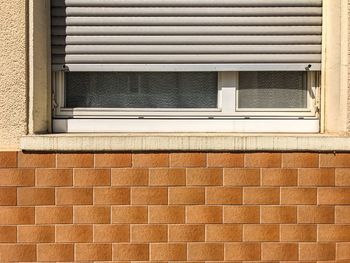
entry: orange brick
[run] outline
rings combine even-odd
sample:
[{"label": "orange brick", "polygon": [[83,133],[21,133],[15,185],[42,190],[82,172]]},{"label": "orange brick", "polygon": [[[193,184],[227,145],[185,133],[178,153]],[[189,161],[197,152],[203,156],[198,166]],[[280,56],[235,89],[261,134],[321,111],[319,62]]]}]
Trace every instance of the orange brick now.
[{"label": "orange brick", "polygon": [[37,260],[36,255],[36,246],[34,245],[30,245],[10,244],[0,244],[0,261],[3,262],[22,262],[20,261],[27,262],[31,261],[33,262]]},{"label": "orange brick", "polygon": [[167,241],[168,235],[168,227],[165,225],[132,225],[131,228],[131,241],[135,243],[140,243],[159,242],[163,242]]},{"label": "orange brick", "polygon": [[86,205],[93,204],[93,190],[90,188],[57,188],[56,191],[56,204],[59,205]]},{"label": "orange brick", "polygon": [[188,246],[188,260],[193,260],[212,261],[222,261],[224,258],[224,245],[219,243],[189,243]]},{"label": "orange brick", "polygon": [[165,153],[153,153],[155,154],[147,153],[146,154],[140,153],[136,153],[132,155],[133,161],[133,167],[144,167],[148,168],[153,167],[168,167],[169,165],[169,154]]},{"label": "orange brick", "polygon": [[6,206],[11,205],[15,206],[17,203],[17,189],[14,187],[1,187],[0,190],[0,206]]},{"label": "orange brick", "polygon": [[130,188],[115,188],[108,187],[104,188],[94,188],[94,204],[103,205],[126,205],[130,204]]},{"label": "orange brick", "polygon": [[205,239],[205,225],[193,225],[187,224],[185,225],[169,225],[169,241],[174,242],[193,242],[204,241]]},{"label": "orange brick", "polygon": [[47,187],[68,186],[72,186],[73,184],[73,173],[72,169],[52,169],[40,168],[36,170],[36,186]]},{"label": "orange brick", "polygon": [[112,169],[111,180],[113,186],[147,186],[149,183],[149,171],[148,169],[144,169],[138,168],[140,169],[132,168],[126,168],[122,169]]},{"label": "orange brick", "polygon": [[327,242],[330,241],[345,242],[349,242],[350,240],[350,225],[331,225],[321,224],[323,225],[318,225],[318,241],[323,241]]},{"label": "orange brick", "polygon": [[186,179],[187,185],[192,186],[204,186],[209,185],[207,186],[216,185],[223,185],[223,170],[220,168],[190,168],[188,169],[187,170],[187,177]]},{"label": "orange brick", "polygon": [[298,223],[316,224],[319,223],[319,224],[326,223],[334,223],[334,207],[322,206],[299,206],[298,209]]},{"label": "orange brick", "polygon": [[173,153],[171,154],[170,155],[170,166],[173,167],[187,167],[185,168],[192,167],[205,167],[206,165],[207,154],[203,153]]},{"label": "orange brick", "polygon": [[329,204],[332,205],[350,205],[350,188],[318,188],[318,204],[325,205]]},{"label": "orange brick", "polygon": [[264,206],[262,207],[261,208],[261,223],[274,223],[281,224],[296,223],[297,221],[297,208],[292,206]]},{"label": "orange brick", "polygon": [[317,226],[315,225],[281,225],[281,232],[280,230],[281,236],[281,241],[292,242],[299,242],[316,241],[317,239]]},{"label": "orange brick", "polygon": [[225,168],[224,171],[224,185],[227,186],[259,186],[260,184],[260,169],[243,169]]},{"label": "orange brick", "polygon": [[36,168],[43,167],[52,168],[56,166],[56,154],[47,154],[27,153],[19,152],[18,155],[18,167],[32,168]]},{"label": "orange brick", "polygon": [[335,173],[334,169],[330,168],[321,168],[319,169],[299,169],[299,185],[302,186],[334,186],[335,182]]},{"label": "orange brick", "polygon": [[17,227],[15,226],[0,226],[0,243],[16,243],[17,239]]},{"label": "orange brick", "polygon": [[0,185],[3,186],[34,186],[35,182],[35,176],[34,169],[0,169]]},{"label": "orange brick", "polygon": [[281,166],[281,154],[279,153],[247,153],[249,154],[245,154],[245,167],[252,168],[280,168]]},{"label": "orange brick", "polygon": [[182,187],[178,188],[169,188],[169,204],[204,204],[205,202],[205,192],[204,188],[199,188]]},{"label": "orange brick", "polygon": [[259,223],[260,221],[260,210],[259,206],[225,206],[224,209],[224,223]]},{"label": "orange brick", "polygon": [[281,204],[287,205],[296,204],[294,205],[306,204],[304,205],[311,204],[317,204],[317,189],[315,188],[281,188]]},{"label": "orange brick", "polygon": [[0,207],[0,225],[15,225],[20,224],[18,225],[34,224],[35,215],[34,208],[28,207],[29,208],[21,207]]},{"label": "orange brick", "polygon": [[222,215],[222,207],[216,206],[187,206],[186,209],[186,222],[189,223],[208,223],[206,224],[215,223],[222,223],[223,220]]},{"label": "orange brick", "polygon": [[312,168],[316,167],[317,168],[319,164],[319,154],[315,153],[283,153],[282,156],[282,167],[293,168]]},{"label": "orange brick", "polygon": [[174,224],[185,223],[185,207],[181,206],[152,206],[150,207],[149,208],[149,223],[172,224],[170,223]]},{"label": "orange brick", "polygon": [[40,261],[58,261],[56,262],[63,261],[74,261],[74,244],[38,244],[37,247],[37,251],[38,255],[37,260]]},{"label": "orange brick", "polygon": [[350,224],[350,206],[340,206],[335,208],[335,222],[338,224]]},{"label": "orange brick", "polygon": [[111,185],[111,179],[110,170],[108,169],[87,169],[81,168],[83,169],[75,169],[74,172],[74,185],[77,186],[83,187],[90,186],[107,186]]},{"label": "orange brick", "polygon": [[343,167],[350,168],[350,154],[346,153],[342,153],[336,154],[331,153],[329,154],[320,154],[320,167],[332,167],[330,168],[337,167]]},{"label": "orange brick", "polygon": [[57,154],[57,167],[62,168],[90,168],[94,167],[94,155],[92,154],[87,153],[83,154],[84,153],[72,154],[63,153],[61,154]]},{"label": "orange brick", "polygon": [[94,242],[116,243],[119,242],[129,242],[130,240],[130,233],[129,226],[127,225],[94,225]]},{"label": "orange brick", "polygon": [[179,186],[186,185],[186,171],[185,169],[177,168],[169,168],[171,169],[165,168],[162,168],[158,169],[150,169],[150,185],[159,186]]},{"label": "orange brick", "polygon": [[226,243],[225,246],[225,260],[235,260],[233,261],[240,260],[251,260],[255,261],[256,260],[260,260],[261,252],[260,244],[256,243]]},{"label": "orange brick", "polygon": [[17,152],[0,152],[0,168],[13,168],[17,167]]},{"label": "orange brick", "polygon": [[226,205],[235,204],[242,204],[242,188],[224,187],[210,187],[206,188],[206,203],[209,204],[215,205],[216,204],[228,204]]},{"label": "orange brick", "polygon": [[17,241],[23,243],[27,242],[38,243],[45,243],[54,242],[55,240],[55,227],[53,226],[18,226],[17,235]]},{"label": "orange brick", "polygon": [[121,206],[119,207],[112,207],[112,223],[116,223],[123,224],[123,223],[130,224],[138,224],[147,223],[148,221],[148,211],[147,207],[141,206]]},{"label": "orange brick", "polygon": [[279,225],[257,225],[252,224],[248,225],[244,225],[244,227],[243,234],[244,232],[243,240],[246,241],[279,241],[280,235],[279,230],[280,232],[280,228]]},{"label": "orange brick", "polygon": [[73,223],[73,208],[71,207],[36,207],[35,211],[36,223],[39,224],[68,224]]},{"label": "orange brick", "polygon": [[244,188],[243,199],[244,204],[273,204],[279,204],[280,202],[280,190],[277,188]]},{"label": "orange brick", "polygon": [[131,203],[134,204],[157,205],[163,205],[168,204],[168,192],[167,188],[133,188],[131,192]]},{"label": "orange brick", "polygon": [[147,244],[114,244],[113,247],[113,260],[128,261],[141,261],[143,260],[148,261],[149,259],[149,245]]},{"label": "orange brick", "polygon": [[110,168],[127,167],[131,167],[132,163],[132,155],[128,153],[112,153],[108,154],[95,154],[95,167],[100,168]]},{"label": "orange brick", "polygon": [[243,167],[244,165],[244,154],[236,153],[208,153],[208,167],[227,167],[225,168],[234,167]]},{"label": "orange brick", "polygon": [[109,207],[86,206],[80,206],[82,207],[74,207],[74,223],[89,224],[99,224],[110,223],[111,219],[110,218],[111,211],[110,213],[111,208]]},{"label": "orange brick", "polygon": [[68,243],[75,242],[81,243],[86,242],[92,242],[93,240],[93,229],[91,225],[60,225],[56,226],[56,242],[64,242]]},{"label": "orange brick", "polygon": [[273,168],[267,169],[269,168],[265,169],[262,169],[262,185],[267,186],[296,186],[298,183],[297,173],[297,169],[285,169]]},{"label": "orange brick", "polygon": [[17,193],[17,204],[26,206],[29,205],[54,205],[55,203],[55,189],[53,188],[18,188]]},{"label": "orange brick", "polygon": [[317,261],[334,260],[335,258],[336,249],[334,243],[302,243],[298,246],[300,246],[300,254],[299,259],[302,260],[319,260]]},{"label": "orange brick", "polygon": [[208,224],[210,225],[206,225],[206,241],[209,242],[221,242],[221,241],[225,242],[242,241],[242,225],[232,224],[217,224],[219,225],[213,224]]},{"label": "orange brick", "polygon": [[182,260],[186,261],[187,257],[187,249],[186,244],[151,244],[150,247],[151,252],[150,253],[150,260],[173,260],[175,261]]},{"label": "orange brick", "polygon": [[75,259],[76,261],[80,261],[89,260],[89,261],[94,260],[99,261],[108,260],[112,260],[112,245],[110,244],[76,244],[75,247]]},{"label": "orange brick", "polygon": [[340,169],[342,168],[335,170],[335,185],[338,186],[350,186],[350,169],[348,168]]},{"label": "orange brick", "polygon": [[336,246],[336,259],[339,260],[350,260],[350,243],[338,243]]},{"label": "orange brick", "polygon": [[261,248],[262,252],[261,259],[264,260],[298,260],[298,244],[288,243],[263,243]]}]

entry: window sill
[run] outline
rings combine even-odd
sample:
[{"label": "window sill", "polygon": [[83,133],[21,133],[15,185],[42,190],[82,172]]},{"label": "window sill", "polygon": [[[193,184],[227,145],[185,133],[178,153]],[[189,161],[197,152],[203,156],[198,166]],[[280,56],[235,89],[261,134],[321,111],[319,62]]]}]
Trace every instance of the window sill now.
[{"label": "window sill", "polygon": [[116,134],[61,134],[39,135],[29,135],[21,138],[21,149],[25,151],[65,151],[69,152],[78,151],[103,151],[107,152],[118,151],[333,151],[343,152],[350,151],[350,136],[333,134],[329,135],[319,134],[250,134],[224,133],[118,133]]}]

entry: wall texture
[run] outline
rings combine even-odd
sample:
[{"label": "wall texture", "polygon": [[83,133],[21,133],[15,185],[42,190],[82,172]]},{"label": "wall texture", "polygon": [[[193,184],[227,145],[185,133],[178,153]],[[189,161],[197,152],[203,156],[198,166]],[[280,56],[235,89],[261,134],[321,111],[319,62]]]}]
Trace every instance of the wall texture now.
[{"label": "wall texture", "polygon": [[65,261],[69,262],[172,261],[204,262],[209,261],[252,262],[256,261],[267,262],[311,263],[322,262],[350,262],[350,154],[278,153],[239,154],[213,153],[105,154],[24,154],[20,152],[1,152],[0,160],[0,262],[54,262]]}]

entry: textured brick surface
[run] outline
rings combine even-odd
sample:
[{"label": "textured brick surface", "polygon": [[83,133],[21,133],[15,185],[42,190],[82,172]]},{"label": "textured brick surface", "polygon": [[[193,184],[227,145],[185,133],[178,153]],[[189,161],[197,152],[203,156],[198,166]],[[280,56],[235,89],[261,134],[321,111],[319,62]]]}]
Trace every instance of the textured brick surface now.
[{"label": "textured brick surface", "polygon": [[202,263],[206,262],[265,263],[349,263],[350,259],[350,154],[306,153],[93,153],[58,154],[5,152],[0,155],[0,262],[123,262],[127,263],[146,262],[183,262]]}]

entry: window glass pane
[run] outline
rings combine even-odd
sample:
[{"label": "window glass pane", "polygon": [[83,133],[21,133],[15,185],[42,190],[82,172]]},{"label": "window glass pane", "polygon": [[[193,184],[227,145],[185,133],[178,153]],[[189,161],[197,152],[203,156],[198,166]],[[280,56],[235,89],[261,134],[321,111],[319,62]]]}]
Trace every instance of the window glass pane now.
[{"label": "window glass pane", "polygon": [[159,72],[153,73],[126,73],[104,72],[71,72],[65,74],[66,88],[65,92],[66,100],[66,107],[70,108],[81,107],[122,108],[217,108],[217,98],[218,94],[217,79],[217,73],[213,72],[169,72],[163,73]]},{"label": "window glass pane", "polygon": [[307,108],[307,72],[239,72],[238,106],[240,108]]}]

